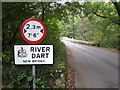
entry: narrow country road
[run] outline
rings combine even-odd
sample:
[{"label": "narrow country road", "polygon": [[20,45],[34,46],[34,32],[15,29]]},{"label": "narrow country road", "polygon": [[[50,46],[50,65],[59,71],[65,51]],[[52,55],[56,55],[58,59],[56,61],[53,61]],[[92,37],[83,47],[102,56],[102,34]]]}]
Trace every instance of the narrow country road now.
[{"label": "narrow country road", "polygon": [[63,40],[63,41],[65,44],[70,50],[71,60],[70,64],[71,66],[74,70],[74,84],[75,88],[118,88],[118,54],[108,50],[94,47],[78,44]]}]

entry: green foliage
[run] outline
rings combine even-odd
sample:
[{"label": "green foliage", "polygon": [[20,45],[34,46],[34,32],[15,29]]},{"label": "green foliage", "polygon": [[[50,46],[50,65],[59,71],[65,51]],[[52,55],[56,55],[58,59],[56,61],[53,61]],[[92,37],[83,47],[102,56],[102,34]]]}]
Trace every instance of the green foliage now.
[{"label": "green foliage", "polygon": [[[3,78],[3,88],[21,89],[26,88],[32,88],[32,84],[33,78],[31,71],[31,66],[18,66],[14,65],[13,50],[13,45],[16,44],[27,44],[22,38],[20,34],[20,28],[22,24],[26,19],[31,18],[37,18],[43,20],[47,28],[47,35],[44,40],[39,44],[53,44],[54,46],[54,65],[40,65],[36,67],[37,71],[36,80],[35,82],[37,86],[35,87],[42,89],[51,87],[55,86],[49,83],[49,81],[52,81],[53,83],[55,76],[56,78],[56,70],[59,69],[63,71],[65,71],[65,67],[66,61],[65,63],[66,57],[65,47],[64,44],[60,41],[60,37],[63,30],[61,27],[60,20],[62,20],[62,18],[61,17],[65,15],[64,10],[63,12],[63,7],[61,7],[61,4],[50,2],[45,2],[47,3],[42,2],[36,3],[29,2],[25,3],[26,2],[15,3],[13,2],[9,3],[5,3],[5,1],[2,5],[3,13],[2,17],[3,29],[3,44],[2,51],[3,49],[2,57],[3,61],[2,62],[4,72],[2,72]],[[44,9],[44,13],[43,11]]]},{"label": "green foliage", "polygon": [[20,32],[20,28],[22,24],[26,19],[30,18],[38,12],[35,12],[34,10],[35,6],[34,3],[28,3],[22,2],[18,3],[15,2],[11,3],[2,3],[2,23],[3,29],[2,27],[3,33],[2,31],[3,38],[2,36],[3,42],[2,40],[3,44],[3,47],[2,48],[4,52],[4,49],[9,48],[11,49],[11,45],[18,44],[20,41],[22,44],[23,40],[21,38],[20,34],[19,36]]},{"label": "green foliage", "polygon": [[27,79],[31,77],[31,73],[30,69],[26,66],[26,68],[24,67],[19,68],[19,66],[5,64],[4,63],[3,68],[4,72],[2,72],[3,78],[3,86],[7,87],[5,86],[8,85],[7,88],[20,88],[18,89],[23,88],[30,88],[30,79]]},{"label": "green foliage", "polygon": [[[66,58],[66,53],[64,44],[60,41],[61,34],[63,36],[65,36],[77,39],[89,41],[90,41],[100,45],[99,46],[119,49],[118,45],[120,34],[119,18],[117,10],[111,2],[107,3],[99,2],[90,3],[67,2],[64,4],[62,4],[54,2],[26,2],[14,3],[15,2],[8,3],[4,3],[6,2],[2,3],[2,7],[3,13],[2,12],[3,36],[2,58],[3,68],[4,72],[2,72],[3,78],[3,87],[6,88],[16,88],[20,89],[25,88],[32,88],[32,83],[33,77],[32,75],[30,66],[18,66],[14,65],[13,50],[13,45],[18,44],[27,44],[21,37],[20,32],[20,28],[22,24],[26,19],[31,18],[37,18],[42,20],[45,24],[47,28],[47,35],[44,40],[40,43],[38,44],[53,44],[54,46],[54,64],[52,65],[38,65],[37,68],[37,72],[35,84],[36,82],[37,86],[36,87],[41,89],[50,88],[61,88],[55,86],[55,79],[57,72],[55,71],[59,70],[63,72],[65,72]],[[52,85],[51,83],[50,81],[52,81]]]},{"label": "green foliage", "polygon": [[53,89],[60,89],[62,87],[57,86],[53,86]]},{"label": "green foliage", "polygon": [[113,4],[111,2],[107,3],[103,2],[96,2],[90,3],[92,2],[86,2],[79,5],[83,8],[80,9],[83,17],[79,16],[79,14],[75,17],[72,20],[72,15],[68,16],[68,21],[70,22],[64,22],[64,24],[62,25],[64,29],[64,33],[61,35],[71,38],[73,38],[81,40],[93,42],[99,46],[103,47],[119,49],[118,43],[119,41],[118,36],[119,38],[120,27],[119,23],[118,23],[120,19],[119,18],[117,11]]},{"label": "green foliage", "polygon": [[47,81],[42,80],[41,78],[37,78],[35,82],[36,84],[36,88],[37,88],[41,89],[40,88],[44,89],[45,88],[49,88],[46,82]]}]

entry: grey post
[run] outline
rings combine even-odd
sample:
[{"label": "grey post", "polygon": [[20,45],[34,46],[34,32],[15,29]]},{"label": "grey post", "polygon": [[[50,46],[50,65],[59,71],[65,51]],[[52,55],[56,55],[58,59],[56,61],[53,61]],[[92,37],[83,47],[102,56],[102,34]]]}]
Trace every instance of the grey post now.
[{"label": "grey post", "polygon": [[33,81],[33,90],[36,90],[35,77],[36,74],[35,69],[35,65],[32,65],[32,69]]}]

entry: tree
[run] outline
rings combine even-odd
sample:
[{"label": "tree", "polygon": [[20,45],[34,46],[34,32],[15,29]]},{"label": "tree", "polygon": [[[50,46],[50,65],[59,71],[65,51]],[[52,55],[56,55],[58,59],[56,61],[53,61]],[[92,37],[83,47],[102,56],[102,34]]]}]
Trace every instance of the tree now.
[{"label": "tree", "polygon": [[112,2],[112,0],[111,1],[114,5],[119,16],[120,19],[120,2]]},{"label": "tree", "polygon": [[20,41],[21,40],[18,34],[19,34],[20,28],[22,23],[27,19],[37,14],[36,13],[34,10],[35,10],[35,6],[34,3],[17,3],[13,2],[15,3],[3,3],[2,7],[3,9],[2,8],[3,14],[2,20],[3,32],[3,44],[4,48],[3,46],[3,51],[10,45],[12,44],[13,46],[16,41]]},{"label": "tree", "polygon": [[[119,2],[111,2],[107,3],[103,2],[97,3],[99,2],[96,2],[92,3],[85,3],[84,8],[85,8],[84,12],[86,15],[90,15],[91,17],[92,13],[97,16],[101,18],[107,19],[111,21],[116,24],[120,25],[120,21],[119,10],[120,6]],[[115,9],[113,6],[114,3]]]},{"label": "tree", "polygon": [[49,88],[55,87],[51,85],[48,85],[52,83],[48,83],[49,79],[53,80],[51,75],[54,75],[55,78],[56,72],[54,72],[58,69],[62,71],[64,71],[65,67],[65,62],[66,56],[64,44],[60,41],[60,36],[62,31],[60,23],[60,21],[63,19],[61,18],[64,14],[63,8],[60,4],[53,2],[38,2],[33,3],[31,2],[23,3],[24,2],[16,3],[12,2],[6,3],[5,1],[2,5],[3,13],[2,17],[3,29],[3,43],[2,52],[3,50],[2,57],[2,68],[4,71],[3,73],[2,71],[3,79],[3,87],[6,88],[20,88],[18,89],[27,88],[32,88],[32,81],[33,77],[31,74],[31,70],[30,66],[17,66],[14,64],[13,51],[13,46],[16,44],[27,44],[22,38],[20,34],[20,28],[23,22],[28,19],[31,18],[37,18],[43,21],[45,24],[47,28],[47,35],[44,40],[40,43],[38,44],[53,44],[54,46],[54,65],[41,65],[37,66],[37,70],[38,74],[36,76],[36,82],[37,88],[46,88],[51,87]]},{"label": "tree", "polygon": [[[118,44],[117,44],[119,40],[118,37],[119,36],[118,32],[120,31],[119,26],[119,17],[117,12],[116,9],[112,3],[112,2],[107,3],[101,2],[96,2],[90,3],[92,2],[88,2],[84,3],[79,3],[79,12],[80,14],[75,15],[77,16],[74,16],[76,23],[73,23],[72,20],[69,19],[70,15],[75,14],[72,12],[68,9],[67,8],[68,12],[73,13],[69,15],[67,20],[70,22],[65,22],[63,26],[65,30],[64,34],[63,35],[70,37],[74,34],[73,33],[71,29],[73,24],[74,24],[75,27],[77,27],[74,31],[75,39],[77,39],[89,41],[93,42],[99,45],[99,46],[108,47],[117,48],[118,50]],[[73,5],[72,8],[77,9],[78,9],[78,8],[75,8],[75,5]],[[108,42],[109,40],[109,44]]]}]

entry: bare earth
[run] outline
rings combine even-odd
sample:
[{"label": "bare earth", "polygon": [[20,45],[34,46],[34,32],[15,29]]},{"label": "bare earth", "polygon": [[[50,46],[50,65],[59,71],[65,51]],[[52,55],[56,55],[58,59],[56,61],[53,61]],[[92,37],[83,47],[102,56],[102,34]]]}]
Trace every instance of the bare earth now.
[{"label": "bare earth", "polygon": [[69,47],[71,55],[70,60],[71,60],[70,63],[71,66],[70,66],[74,71],[74,87],[77,88],[118,88],[118,54],[114,52],[104,49],[93,47],[88,46],[74,43],[68,41],[64,41],[63,39],[63,41],[67,47],[68,49]]}]

